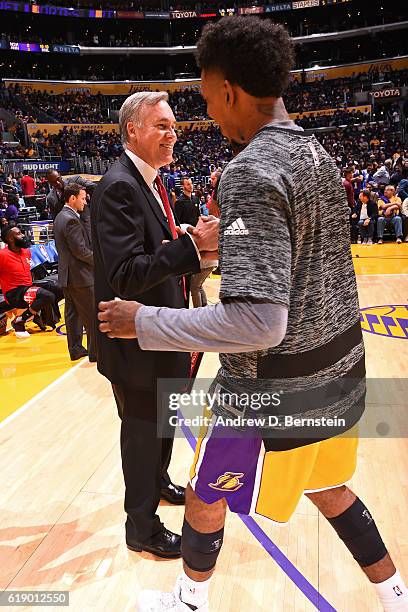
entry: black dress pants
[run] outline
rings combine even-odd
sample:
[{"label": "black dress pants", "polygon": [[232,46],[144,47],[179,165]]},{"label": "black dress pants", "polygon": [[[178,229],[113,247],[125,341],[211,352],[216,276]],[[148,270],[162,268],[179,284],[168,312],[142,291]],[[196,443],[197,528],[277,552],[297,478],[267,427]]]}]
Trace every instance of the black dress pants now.
[{"label": "black dress pants", "polygon": [[96,323],[94,315],[94,291],[92,286],[88,287],[63,287],[65,299],[65,318],[68,348],[71,357],[75,358],[75,356],[82,352],[84,348],[82,344],[84,325],[87,335],[89,359],[96,360]]},{"label": "black dress pants", "polygon": [[[159,438],[157,432],[157,410],[156,395],[154,391],[137,389],[120,385],[112,384],[118,412],[122,422],[120,440],[123,472],[125,485],[125,500],[124,507],[127,514],[126,529],[127,539],[139,542],[145,542],[163,528],[162,524],[156,512],[160,501],[160,489],[171,482],[167,471],[170,461],[173,444],[173,438]],[[151,416],[151,420],[140,419],[141,405],[144,413],[149,412]]]}]

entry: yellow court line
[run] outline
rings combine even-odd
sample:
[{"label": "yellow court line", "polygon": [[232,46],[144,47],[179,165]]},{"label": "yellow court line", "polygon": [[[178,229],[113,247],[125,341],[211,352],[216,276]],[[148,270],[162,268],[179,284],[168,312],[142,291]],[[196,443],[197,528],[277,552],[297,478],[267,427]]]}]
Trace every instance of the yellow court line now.
[{"label": "yellow court line", "polygon": [[1,422],[65,373],[73,368],[78,362],[71,362],[67,347],[66,336],[58,334],[56,331],[42,332],[32,322],[26,327],[30,333],[30,337],[26,339],[17,339],[12,330],[5,336],[0,337],[0,379],[1,383],[0,404],[0,422]]},{"label": "yellow court line", "polygon": [[33,397],[30,398],[27,402],[17,409],[16,409],[8,416],[2,420],[0,418],[0,429],[4,428],[6,425],[12,421],[18,416],[22,414],[34,404],[37,402],[55,386],[61,383],[67,377],[71,375],[76,369],[80,367],[85,360],[83,357],[79,362],[75,362],[70,369],[60,376],[53,381]]},{"label": "yellow court line", "polygon": [[404,244],[398,245],[394,243],[379,245],[353,245],[351,247],[356,276],[365,275],[402,275],[408,272],[408,244]]}]

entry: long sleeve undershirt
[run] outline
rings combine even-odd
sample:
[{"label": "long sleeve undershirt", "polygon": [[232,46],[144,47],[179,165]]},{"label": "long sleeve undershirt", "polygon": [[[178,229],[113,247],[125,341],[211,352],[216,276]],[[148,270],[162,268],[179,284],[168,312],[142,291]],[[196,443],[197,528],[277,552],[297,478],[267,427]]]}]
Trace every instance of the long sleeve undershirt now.
[{"label": "long sleeve undershirt", "polygon": [[236,353],[256,351],[276,346],[282,342],[286,332],[288,311],[285,306],[269,303],[230,302],[193,309],[175,309],[163,307],[143,306],[138,310],[135,319],[136,330],[140,347],[145,350],[190,352],[195,351]]}]

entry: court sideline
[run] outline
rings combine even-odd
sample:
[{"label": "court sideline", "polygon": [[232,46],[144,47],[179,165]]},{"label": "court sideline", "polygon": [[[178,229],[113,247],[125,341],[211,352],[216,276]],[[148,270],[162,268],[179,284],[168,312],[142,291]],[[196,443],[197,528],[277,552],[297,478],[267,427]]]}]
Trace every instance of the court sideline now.
[{"label": "court sideline", "polygon": [[[160,586],[171,588],[180,562],[154,561],[146,554],[141,555],[127,551],[123,536],[122,484],[118,440],[119,428],[108,382],[96,373],[95,366],[84,361],[61,376],[56,370],[57,354],[37,343],[42,333],[28,340],[39,360],[34,367],[40,371],[50,363],[53,383],[42,390],[26,380],[22,369],[13,369],[22,348],[13,337],[1,338],[3,397],[2,416],[10,414],[3,404],[14,398],[26,381],[35,397],[0,424],[0,461],[3,476],[0,537],[0,589],[70,590],[72,610],[134,610],[137,589]],[[260,519],[250,524],[258,540],[238,516],[228,515],[225,543],[211,593],[213,610],[297,611],[302,610],[379,610],[373,591],[325,520],[320,518],[310,503],[303,498],[290,525],[278,526]],[[385,245],[381,247],[354,247],[363,325],[369,376],[408,378],[408,333],[401,321],[408,317],[406,285],[408,246]],[[404,518],[408,500],[408,483],[405,467],[408,462],[408,446],[405,439],[377,439],[362,439],[359,452],[360,464],[352,486],[372,510],[402,574],[408,577],[408,532]],[[171,471],[174,482],[185,483],[192,452],[185,437],[176,440]],[[159,512],[169,528],[178,531],[182,520],[182,509],[163,504]],[[211,377],[217,366],[217,355],[205,356],[200,376]],[[390,325],[376,306],[400,307]],[[386,409],[399,414],[406,405],[403,395],[400,403],[394,397]],[[208,286],[210,301],[217,300],[218,280],[211,279]],[[65,348],[65,338],[55,335],[55,344]],[[386,407],[374,405],[380,416]],[[325,599],[318,599],[315,588]]]}]

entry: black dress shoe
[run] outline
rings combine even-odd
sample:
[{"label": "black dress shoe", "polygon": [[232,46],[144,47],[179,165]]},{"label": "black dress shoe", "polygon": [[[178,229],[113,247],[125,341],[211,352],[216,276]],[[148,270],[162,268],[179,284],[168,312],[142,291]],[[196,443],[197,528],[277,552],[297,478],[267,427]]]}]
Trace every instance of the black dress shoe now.
[{"label": "black dress shoe", "polygon": [[86,349],[82,350],[84,351],[79,351],[70,355],[71,361],[75,361],[87,356],[88,356],[88,353]]},{"label": "black dress shoe", "polygon": [[163,527],[163,529],[145,542],[141,542],[133,541],[127,538],[126,539],[127,548],[132,551],[137,552],[145,551],[162,558],[181,558],[181,536],[170,531]]},{"label": "black dress shoe", "polygon": [[179,485],[174,485],[173,483],[169,483],[166,487],[161,489],[161,499],[162,499],[174,505],[181,505],[185,504],[185,488]]},{"label": "black dress shoe", "polygon": [[39,327],[41,331],[46,331],[46,324],[45,326],[41,318],[37,313],[35,316],[34,314],[33,320],[34,324],[35,324]]}]

